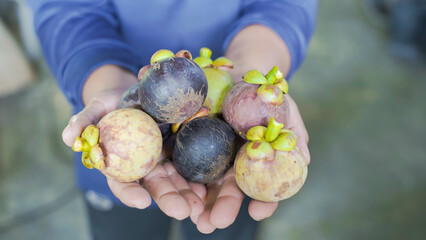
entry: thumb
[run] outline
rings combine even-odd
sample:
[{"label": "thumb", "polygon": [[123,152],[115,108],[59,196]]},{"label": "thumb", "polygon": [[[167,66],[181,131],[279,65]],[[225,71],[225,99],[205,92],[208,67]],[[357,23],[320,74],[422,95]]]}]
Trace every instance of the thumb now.
[{"label": "thumb", "polygon": [[72,116],[68,124],[65,128],[62,133],[62,137],[63,141],[67,146],[72,147],[75,140],[80,135],[84,128],[91,124],[96,124],[107,112],[105,105],[99,100],[94,99],[93,101],[90,101],[84,109],[76,115]]}]

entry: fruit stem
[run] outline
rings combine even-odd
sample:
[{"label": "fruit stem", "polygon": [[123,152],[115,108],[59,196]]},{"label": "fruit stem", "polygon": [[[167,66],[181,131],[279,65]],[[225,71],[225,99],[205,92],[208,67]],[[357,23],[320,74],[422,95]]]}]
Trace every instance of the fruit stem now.
[{"label": "fruit stem", "polygon": [[278,122],[272,117],[271,117],[265,133],[265,141],[270,142],[274,141],[278,136],[280,132],[280,131],[284,126],[284,124]]}]

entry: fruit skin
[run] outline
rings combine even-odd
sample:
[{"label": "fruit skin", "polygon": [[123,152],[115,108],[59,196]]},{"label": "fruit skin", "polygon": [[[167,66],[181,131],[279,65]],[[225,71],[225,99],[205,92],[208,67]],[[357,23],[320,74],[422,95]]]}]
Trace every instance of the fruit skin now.
[{"label": "fruit skin", "polygon": [[227,92],[233,85],[233,80],[230,74],[223,70],[211,67],[202,68],[207,78],[209,88],[208,89],[207,96],[203,105],[210,109],[209,116],[215,116],[222,112],[222,103],[225,96]]},{"label": "fruit skin", "polygon": [[252,127],[257,126],[267,126],[271,117],[273,117],[277,122],[284,123],[285,127],[290,114],[289,108],[289,104],[287,99],[287,95],[284,94],[284,99],[283,104],[276,106],[263,102],[257,95],[257,90],[260,85],[241,82],[236,84],[229,90],[224,99],[222,113],[225,120],[235,131],[238,135],[245,139],[247,131]]},{"label": "fruit skin", "polygon": [[230,126],[220,119],[207,117],[198,118],[184,124],[177,134],[176,141],[173,151],[173,162],[178,172],[185,178],[190,181],[202,183],[209,183],[221,178],[232,165],[237,149],[237,138]]},{"label": "fruit skin", "polygon": [[[142,110],[142,108],[139,101],[139,95],[138,93],[139,83],[135,83],[124,92],[120,100],[119,104],[119,108],[133,108],[137,109]],[[160,129],[162,136],[163,140],[166,140],[171,134],[170,124],[166,123],[157,122],[157,124]]]},{"label": "fruit skin", "polygon": [[138,93],[139,83],[135,83],[126,90],[123,94],[120,100],[119,104],[119,108],[133,108],[142,109],[139,100],[139,95]]},{"label": "fruit skin", "polygon": [[248,144],[247,142],[246,144],[242,146],[236,157],[234,165],[236,173],[235,178],[240,189],[247,195],[256,200],[267,202],[274,202],[286,199],[297,193],[303,185],[306,179],[308,171],[306,161],[297,146],[293,151],[288,152],[280,151],[275,151],[275,157],[271,160],[251,160],[247,154],[246,148]]},{"label": "fruit skin", "polygon": [[155,121],[148,115],[140,110],[129,108],[114,110],[102,118],[98,124],[100,135],[100,146],[105,156],[105,168],[100,171],[106,176],[122,182],[132,182],[140,179],[149,173],[155,166],[159,160],[162,147],[162,142],[161,133]]},{"label": "fruit skin", "polygon": [[152,65],[143,76],[139,84],[138,94],[141,105],[145,112],[159,122],[174,123],[180,122],[188,118],[194,114],[199,110],[203,103],[207,94],[208,88],[207,78],[201,68],[191,60],[180,57],[174,57],[165,60],[153,63]]},{"label": "fruit skin", "polygon": [[166,123],[156,122],[161,132],[162,137],[163,141],[167,140],[172,134],[171,128],[171,124]]}]

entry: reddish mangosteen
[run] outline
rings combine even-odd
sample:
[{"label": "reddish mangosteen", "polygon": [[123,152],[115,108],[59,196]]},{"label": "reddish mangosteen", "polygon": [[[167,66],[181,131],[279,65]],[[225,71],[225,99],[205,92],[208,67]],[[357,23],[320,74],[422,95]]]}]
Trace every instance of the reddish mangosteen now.
[{"label": "reddish mangosteen", "polygon": [[232,165],[237,149],[237,137],[230,126],[225,122],[217,118],[205,117],[200,117],[192,120],[183,124],[177,135],[172,157],[175,166],[177,170],[183,177],[192,182],[209,183],[221,178]]},{"label": "reddish mangosteen", "polygon": [[180,51],[175,56],[170,50],[159,50],[151,57],[151,65],[142,68],[138,76],[140,80],[138,92],[141,105],[143,110],[159,122],[171,123],[175,123],[183,121],[197,112],[202,105],[206,97],[208,89],[208,84],[205,74],[199,66],[191,60],[192,58],[190,53],[184,50]]},{"label": "reddish mangosteen", "polygon": [[223,108],[222,113],[224,118],[227,122],[242,138],[246,139],[246,133],[251,127],[261,125],[266,126],[272,116],[278,121],[286,124],[290,114],[288,101],[286,95],[288,91],[288,85],[282,74],[277,67],[273,67],[266,76],[262,75],[259,71],[255,70],[249,71],[244,77],[244,82],[238,83],[231,88],[226,95],[223,102]]},{"label": "reddish mangosteen", "polygon": [[108,177],[115,179],[122,182],[132,182],[141,179],[153,169],[159,160],[162,148],[162,139],[160,130],[154,120],[147,114],[142,111],[131,108],[123,108],[111,112],[104,116],[96,126],[92,125],[88,126],[76,140],[72,148],[74,151],[83,152],[82,157],[83,165],[90,169],[96,168]]}]

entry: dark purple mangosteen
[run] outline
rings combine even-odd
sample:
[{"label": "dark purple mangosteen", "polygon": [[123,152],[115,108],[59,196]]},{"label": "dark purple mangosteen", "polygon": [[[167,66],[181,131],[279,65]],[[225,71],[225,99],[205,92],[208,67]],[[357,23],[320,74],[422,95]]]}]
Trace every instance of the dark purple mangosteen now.
[{"label": "dark purple mangosteen", "polygon": [[[202,105],[207,95],[208,85],[206,77],[202,69],[191,60],[191,56],[189,52],[174,55],[169,50],[161,50],[154,54],[151,60],[151,66],[142,68],[139,76],[140,81],[138,90],[140,103],[144,111],[158,121],[168,123],[176,123],[181,122],[190,117],[198,111]],[[165,55],[160,51],[167,51],[171,54],[164,58],[160,56],[161,58],[155,59],[155,55]]]},{"label": "dark purple mangosteen", "polygon": [[224,175],[228,169],[232,166],[237,150],[237,137],[231,127],[225,122],[219,119],[208,117],[203,117],[195,119],[183,124],[177,135],[172,157],[174,165],[179,173],[186,179],[193,182],[208,183],[215,181]]}]

